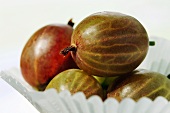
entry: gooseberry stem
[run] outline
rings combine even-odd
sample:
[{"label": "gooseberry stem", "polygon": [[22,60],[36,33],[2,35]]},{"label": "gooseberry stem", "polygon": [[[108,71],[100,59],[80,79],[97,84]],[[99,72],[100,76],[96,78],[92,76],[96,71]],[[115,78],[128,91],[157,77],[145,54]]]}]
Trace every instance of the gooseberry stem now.
[{"label": "gooseberry stem", "polygon": [[74,46],[69,46],[67,47],[61,51],[61,55],[62,53],[65,57],[68,53],[68,52],[72,51],[76,51],[76,47]]},{"label": "gooseberry stem", "polygon": [[72,21],[72,17],[68,22],[67,24],[71,26],[72,28],[74,26],[74,22]]},{"label": "gooseberry stem", "polygon": [[149,46],[154,46],[155,45],[155,41],[149,41]]}]

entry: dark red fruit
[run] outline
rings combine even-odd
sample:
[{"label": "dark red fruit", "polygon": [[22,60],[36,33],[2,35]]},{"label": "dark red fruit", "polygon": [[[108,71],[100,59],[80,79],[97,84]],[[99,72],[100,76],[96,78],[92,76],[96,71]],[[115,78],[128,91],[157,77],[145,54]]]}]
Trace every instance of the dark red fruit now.
[{"label": "dark red fruit", "polygon": [[70,45],[71,39],[71,37],[73,30],[72,26],[64,24],[54,24],[52,25],[48,25],[43,27],[35,32],[30,38],[23,49],[20,61],[20,65],[22,74],[24,78],[30,85],[39,90],[44,90],[44,89],[48,83],[54,76],[63,71],[67,69],[74,68],[78,68],[71,56],[71,54],[68,54],[68,56],[63,56],[60,52],[61,50]]}]

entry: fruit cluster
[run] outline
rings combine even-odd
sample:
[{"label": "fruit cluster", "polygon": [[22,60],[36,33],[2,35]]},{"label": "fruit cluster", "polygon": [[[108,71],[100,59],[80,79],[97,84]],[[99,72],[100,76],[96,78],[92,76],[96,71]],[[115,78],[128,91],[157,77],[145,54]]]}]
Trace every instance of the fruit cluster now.
[{"label": "fruit cluster", "polygon": [[73,94],[79,91],[83,91],[87,98],[93,95],[99,95],[103,100],[109,97],[113,97],[120,101],[124,98],[129,97],[137,101],[140,98],[144,96],[154,99],[158,96],[163,96],[169,100],[170,100],[170,80],[161,74],[144,69],[136,69],[142,62],[146,56],[150,45],[149,39],[146,31],[142,24],[138,20],[131,16],[125,14],[114,12],[106,12],[99,12],[92,14],[85,18],[73,29],[74,24],[71,19],[67,25],[63,24],[56,24],[44,26],[33,34],[26,44],[21,55],[20,65],[22,74],[24,78],[31,86],[40,91],[46,90],[50,88],[55,88],[59,92],[65,90],[69,90]]}]

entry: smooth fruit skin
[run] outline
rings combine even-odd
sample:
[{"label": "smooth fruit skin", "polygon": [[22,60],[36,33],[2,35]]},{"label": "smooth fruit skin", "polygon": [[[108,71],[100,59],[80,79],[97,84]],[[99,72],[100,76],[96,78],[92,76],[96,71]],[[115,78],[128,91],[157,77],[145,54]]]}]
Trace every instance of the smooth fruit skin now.
[{"label": "smooth fruit skin", "polygon": [[52,79],[46,88],[46,90],[51,88],[55,88],[58,92],[60,92],[64,90],[68,90],[72,93],[71,94],[77,93],[75,92],[80,92],[80,91],[84,93],[86,97],[87,98],[88,98],[93,95],[97,95],[101,97],[102,99],[104,98],[103,91],[103,90],[100,84],[99,83],[93,76],[89,75],[82,70],[78,69],[69,69],[67,70],[66,70],[60,73]]},{"label": "smooth fruit skin", "polygon": [[78,68],[71,56],[71,53],[66,56],[61,55],[60,52],[61,50],[69,45],[70,45],[72,32],[73,32],[73,28],[71,26],[63,24],[52,24],[43,27],[34,33],[30,38],[26,44],[22,52],[20,60],[20,65],[22,74],[24,78],[30,85],[39,90],[44,90],[44,89],[51,79],[57,74],[67,69],[74,68]]},{"label": "smooth fruit skin", "polygon": [[119,13],[113,12],[100,12],[91,15],[82,20],[76,27],[73,33],[71,41],[71,45],[76,48],[76,51],[72,51],[72,56],[79,68],[92,75],[99,76],[103,76],[108,77],[122,75],[130,72],[137,68],[141,63],[144,59],[147,53],[149,45],[149,41],[147,33],[145,29],[141,23],[138,20],[131,16]]},{"label": "smooth fruit skin", "polygon": [[156,97],[161,96],[165,97],[166,99],[170,101],[170,81],[166,76],[161,74],[157,72],[153,72],[145,69],[139,69],[134,71],[129,75],[125,78],[121,80],[123,81],[117,83],[116,85],[114,84],[113,86],[112,83],[109,87],[107,95],[107,98],[111,97],[115,98],[119,101],[120,101],[125,98],[131,98],[137,101],[142,97],[147,97],[151,99],[152,100],[154,100]]}]

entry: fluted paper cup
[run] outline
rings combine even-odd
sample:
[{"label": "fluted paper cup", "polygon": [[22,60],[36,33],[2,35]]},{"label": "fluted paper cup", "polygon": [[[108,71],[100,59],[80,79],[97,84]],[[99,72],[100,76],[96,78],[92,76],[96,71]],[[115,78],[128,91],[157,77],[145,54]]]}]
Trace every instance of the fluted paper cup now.
[{"label": "fluted paper cup", "polygon": [[150,40],[151,41],[155,41],[155,45],[154,46],[150,46],[148,52],[147,56],[146,57],[142,63],[138,68],[143,68],[153,71],[158,72],[164,75],[166,75],[170,74],[170,59],[169,55],[170,49],[170,40],[162,38],[155,37],[151,37]]},{"label": "fluted paper cup", "polygon": [[[115,99],[113,98],[109,98],[104,101],[103,102],[99,96],[91,96],[90,98],[86,99],[85,95],[81,92],[78,92],[73,95],[71,95],[69,91],[63,91],[59,93],[54,89],[50,89],[43,92],[39,92],[34,90],[26,83],[22,77],[20,70],[16,68],[13,68],[9,70],[5,70],[0,73],[0,77],[14,88],[24,96],[40,113],[170,113],[170,101],[169,101],[163,97],[159,96],[154,100],[152,100],[146,97],[143,97],[137,101],[137,102],[130,98],[126,98],[119,102]],[[170,72],[170,59],[168,55],[170,50],[170,41],[165,39],[152,37],[154,38],[150,38],[151,41],[155,41],[155,46],[150,46],[149,49],[148,53],[146,57],[142,63],[138,68],[143,68],[154,71],[159,72],[165,75],[166,77]]]}]

